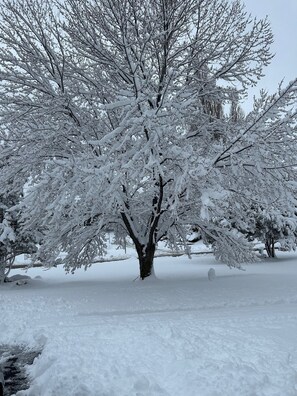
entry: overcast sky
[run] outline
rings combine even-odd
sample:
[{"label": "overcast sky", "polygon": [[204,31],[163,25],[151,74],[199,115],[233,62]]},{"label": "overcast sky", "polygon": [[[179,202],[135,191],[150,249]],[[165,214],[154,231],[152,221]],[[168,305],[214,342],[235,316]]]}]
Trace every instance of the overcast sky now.
[{"label": "overcast sky", "polygon": [[[246,6],[247,11],[254,16],[262,18],[267,15],[271,24],[272,29],[274,36],[274,43],[272,47],[272,52],[276,54],[270,65],[264,70],[265,76],[256,89],[251,90],[251,96],[256,95],[260,88],[264,88],[268,90],[272,93],[276,91],[279,82],[284,78],[287,83],[297,77],[297,0],[243,0]],[[247,108],[251,106],[251,101],[249,99]]]}]

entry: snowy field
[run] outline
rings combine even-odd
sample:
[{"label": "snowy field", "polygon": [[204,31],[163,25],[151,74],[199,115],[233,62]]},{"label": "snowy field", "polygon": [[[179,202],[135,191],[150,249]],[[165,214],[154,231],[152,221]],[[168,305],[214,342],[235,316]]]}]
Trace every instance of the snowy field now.
[{"label": "snowy field", "polygon": [[[65,275],[61,267],[45,271],[41,268],[31,269],[26,273],[33,278],[40,275],[43,279],[32,279],[25,285],[18,286],[13,283],[1,285],[0,298],[2,319],[0,325],[0,343],[11,344],[24,344],[36,349],[43,348],[42,353],[28,369],[32,379],[31,388],[17,394],[35,396],[181,396],[297,396],[297,255],[292,253],[279,253],[279,260],[266,260],[245,266],[245,271],[231,270],[225,265],[216,263],[212,255],[193,256],[192,261],[185,257],[164,257],[156,259],[155,268],[157,279],[134,281],[138,273],[137,259],[133,258],[123,261],[94,264],[88,271],[81,270],[72,275]],[[212,266],[216,272],[216,279],[208,281],[208,271]]]}]

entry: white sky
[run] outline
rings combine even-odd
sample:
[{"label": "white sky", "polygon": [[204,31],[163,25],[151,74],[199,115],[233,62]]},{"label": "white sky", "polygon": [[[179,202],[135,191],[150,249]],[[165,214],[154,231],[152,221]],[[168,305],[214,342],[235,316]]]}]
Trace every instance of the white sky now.
[{"label": "white sky", "polygon": [[[271,49],[275,56],[270,65],[264,70],[265,76],[255,89],[251,89],[250,96],[257,95],[260,88],[266,89],[271,93],[276,92],[279,82],[283,79],[287,83],[297,77],[297,0],[243,0],[247,11],[257,18],[262,18],[267,15],[271,24],[272,29],[274,36],[274,43]],[[251,99],[249,99],[247,104],[243,106],[245,110],[251,110]]]}]

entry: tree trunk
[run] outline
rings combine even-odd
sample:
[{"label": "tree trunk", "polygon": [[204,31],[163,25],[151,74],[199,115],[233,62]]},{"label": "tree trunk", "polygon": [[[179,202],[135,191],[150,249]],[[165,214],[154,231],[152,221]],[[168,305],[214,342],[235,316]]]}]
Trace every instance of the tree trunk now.
[{"label": "tree trunk", "polygon": [[140,278],[143,280],[153,274],[153,265],[154,255],[156,247],[155,244],[150,244],[146,246],[141,247],[143,248],[141,249],[137,250],[139,262],[140,272]]},{"label": "tree trunk", "polygon": [[273,236],[266,236],[265,245],[265,247],[268,257],[275,258],[275,241]]},{"label": "tree trunk", "polygon": [[276,257],[275,250],[275,241],[273,235],[271,238],[271,250],[272,256],[270,257],[274,258]]},{"label": "tree trunk", "polygon": [[5,273],[6,266],[6,262],[3,257],[0,257],[0,283],[4,282],[6,276]]},{"label": "tree trunk", "polygon": [[4,272],[2,268],[0,268],[0,284],[4,282],[5,278],[5,276]]}]

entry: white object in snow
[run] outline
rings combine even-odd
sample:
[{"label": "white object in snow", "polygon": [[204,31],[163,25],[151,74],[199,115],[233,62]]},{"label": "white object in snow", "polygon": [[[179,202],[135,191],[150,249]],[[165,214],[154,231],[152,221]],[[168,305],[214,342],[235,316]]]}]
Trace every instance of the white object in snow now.
[{"label": "white object in snow", "polygon": [[211,281],[215,279],[216,275],[215,270],[214,268],[210,268],[208,272],[208,280]]}]

